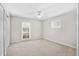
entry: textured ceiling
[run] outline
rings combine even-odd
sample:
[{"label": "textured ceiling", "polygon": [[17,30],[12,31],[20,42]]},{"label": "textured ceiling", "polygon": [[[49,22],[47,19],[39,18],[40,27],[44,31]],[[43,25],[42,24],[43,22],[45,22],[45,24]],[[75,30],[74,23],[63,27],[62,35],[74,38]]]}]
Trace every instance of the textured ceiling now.
[{"label": "textured ceiling", "polygon": [[37,15],[39,10],[40,12],[41,10],[42,17],[39,19],[47,19],[45,18],[56,16],[61,14],[64,13],[68,12],[72,10],[76,9],[76,4],[70,3],[9,3],[5,4],[6,9],[13,15],[16,15],[26,17],[37,19],[38,19]]}]

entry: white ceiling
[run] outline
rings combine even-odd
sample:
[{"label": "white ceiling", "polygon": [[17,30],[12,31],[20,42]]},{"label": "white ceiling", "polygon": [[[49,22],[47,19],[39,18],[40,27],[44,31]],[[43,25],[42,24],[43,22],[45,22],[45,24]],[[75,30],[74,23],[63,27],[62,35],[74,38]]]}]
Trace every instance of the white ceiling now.
[{"label": "white ceiling", "polygon": [[5,5],[5,6],[9,12],[13,15],[16,15],[26,17],[37,19],[37,11],[39,11],[39,9],[42,13],[43,16],[39,19],[47,19],[45,18],[56,16],[61,14],[64,13],[68,12],[72,10],[76,9],[76,4],[72,3],[8,3],[6,4]]}]

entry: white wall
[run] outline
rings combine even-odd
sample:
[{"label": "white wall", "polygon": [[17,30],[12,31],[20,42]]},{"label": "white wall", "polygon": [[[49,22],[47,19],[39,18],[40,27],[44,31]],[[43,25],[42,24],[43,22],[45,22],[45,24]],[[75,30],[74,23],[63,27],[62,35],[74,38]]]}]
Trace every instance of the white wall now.
[{"label": "white wall", "polygon": [[14,16],[11,16],[10,20],[11,18],[11,42],[10,40],[11,43],[16,42],[22,41],[22,29],[21,31],[22,27],[22,22],[30,22],[31,26],[31,40],[34,39],[40,39],[41,37],[41,22],[38,20],[37,20],[26,18]]},{"label": "white wall", "polygon": [[3,55],[3,9],[0,4],[0,56]]},{"label": "white wall", "polygon": [[[53,18],[53,17],[44,21],[43,26],[44,31],[43,29],[44,32],[43,33],[43,38],[48,40],[56,42],[62,44],[73,47],[76,47],[76,11],[72,11],[67,13],[66,13],[59,16]],[[55,29],[51,28],[51,21],[53,21],[54,20],[60,20],[62,25],[61,28],[57,29]]]}]

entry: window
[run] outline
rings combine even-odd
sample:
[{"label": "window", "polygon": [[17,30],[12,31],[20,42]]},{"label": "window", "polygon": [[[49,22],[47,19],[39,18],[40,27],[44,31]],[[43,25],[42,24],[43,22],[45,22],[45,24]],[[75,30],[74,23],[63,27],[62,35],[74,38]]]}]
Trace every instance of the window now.
[{"label": "window", "polygon": [[59,20],[53,20],[51,23],[51,28],[61,28],[61,21]]},{"label": "window", "polygon": [[30,37],[30,23],[26,22],[23,22],[22,25],[22,38],[25,39],[29,39]]}]

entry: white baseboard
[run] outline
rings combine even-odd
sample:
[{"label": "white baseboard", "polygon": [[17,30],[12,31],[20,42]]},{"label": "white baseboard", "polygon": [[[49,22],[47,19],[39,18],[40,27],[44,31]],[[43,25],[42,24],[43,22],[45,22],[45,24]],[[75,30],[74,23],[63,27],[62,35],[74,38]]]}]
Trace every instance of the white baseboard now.
[{"label": "white baseboard", "polygon": [[60,44],[66,46],[73,48],[78,48],[75,46],[64,43],[59,42],[51,40],[45,39],[46,40],[51,41],[49,42],[54,42],[58,44]]}]

